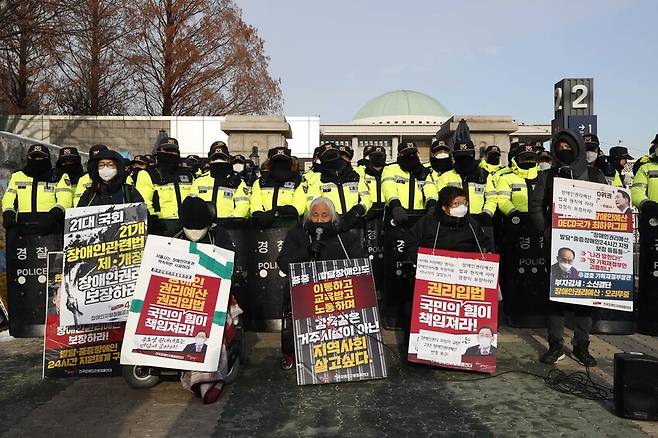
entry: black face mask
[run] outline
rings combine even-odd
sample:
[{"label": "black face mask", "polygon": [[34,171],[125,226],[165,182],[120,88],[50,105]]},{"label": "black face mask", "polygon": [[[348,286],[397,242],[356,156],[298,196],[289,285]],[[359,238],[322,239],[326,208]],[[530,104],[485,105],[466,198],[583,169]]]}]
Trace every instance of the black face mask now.
[{"label": "black face mask", "polygon": [[306,223],[305,227],[307,231],[313,240],[317,239],[318,235],[320,236],[319,240],[325,240],[337,234],[336,228],[333,222],[323,223],[315,223],[310,221]]},{"label": "black face mask", "polygon": [[384,167],[386,163],[386,156],[382,154],[371,154],[369,157],[370,165],[373,167]]},{"label": "black face mask", "polygon": [[67,163],[61,166],[62,170],[70,177],[72,184],[76,184],[84,172],[82,165],[79,163],[74,162],[72,163]]},{"label": "black face mask", "polygon": [[401,169],[406,172],[410,172],[414,171],[417,167],[421,165],[418,155],[413,154],[411,155],[405,155],[398,157],[397,161]]},{"label": "black face mask", "polygon": [[25,168],[22,170],[25,174],[33,178],[41,175],[51,170],[52,166],[50,160],[48,159],[34,160],[28,159]]},{"label": "black face mask", "polygon": [[433,169],[438,172],[445,172],[452,169],[453,165],[451,157],[444,158],[440,159],[439,158],[431,157],[430,162]]},{"label": "black face mask", "polygon": [[536,162],[529,161],[526,161],[518,163],[518,167],[522,169],[527,170],[535,166],[536,164]]},{"label": "black face mask", "polygon": [[487,154],[486,161],[487,163],[493,165],[499,165],[500,163],[500,154],[496,153],[492,153],[488,155]]},{"label": "black face mask", "polygon": [[572,164],[575,160],[575,152],[571,149],[563,149],[556,152],[556,157],[563,163],[567,165]]},{"label": "black face mask", "polygon": [[283,182],[291,178],[292,174],[290,163],[281,159],[271,162],[271,169],[270,174],[275,181]]},{"label": "black face mask", "polygon": [[461,175],[468,174],[472,172],[477,169],[477,164],[473,156],[467,155],[463,155],[455,157],[454,162],[454,167],[457,173]]},{"label": "black face mask", "polygon": [[164,170],[173,170],[177,169],[180,165],[181,159],[179,155],[169,154],[171,153],[157,152],[157,157],[158,165]]},{"label": "black face mask", "polygon": [[336,171],[337,172],[342,170],[346,167],[348,163],[343,159],[339,157],[335,159],[323,162],[324,167],[330,170]]},{"label": "black face mask", "polygon": [[228,176],[232,171],[232,165],[227,162],[222,162],[220,163],[210,163],[210,173],[213,178],[224,178]]}]

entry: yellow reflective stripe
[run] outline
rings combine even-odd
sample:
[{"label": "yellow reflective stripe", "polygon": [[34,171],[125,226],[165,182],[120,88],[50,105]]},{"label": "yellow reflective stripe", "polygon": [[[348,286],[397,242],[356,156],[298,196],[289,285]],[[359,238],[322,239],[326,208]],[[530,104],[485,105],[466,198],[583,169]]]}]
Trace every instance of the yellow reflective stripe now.
[{"label": "yellow reflective stripe", "polygon": [[500,191],[496,193],[500,196],[510,196],[512,192],[510,191]]},{"label": "yellow reflective stripe", "polygon": [[384,177],[386,178],[382,178],[382,182],[389,181],[394,181],[397,179],[394,177]]},{"label": "yellow reflective stripe", "polygon": [[11,188],[7,188],[6,191],[8,193],[12,193],[16,194],[18,192],[15,189]]},{"label": "yellow reflective stripe", "polygon": [[243,201],[247,201],[250,199],[247,197],[237,197],[233,199],[235,200],[233,201],[239,202]]},{"label": "yellow reflective stripe", "polygon": [[644,183],[639,183],[633,183],[631,187],[631,188],[636,187],[642,188],[646,188],[648,185]]}]

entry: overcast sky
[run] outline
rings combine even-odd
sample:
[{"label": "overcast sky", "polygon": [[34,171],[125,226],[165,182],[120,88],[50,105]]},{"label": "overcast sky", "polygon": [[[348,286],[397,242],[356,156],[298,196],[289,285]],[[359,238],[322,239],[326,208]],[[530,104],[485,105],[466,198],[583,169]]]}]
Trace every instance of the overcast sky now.
[{"label": "overcast sky", "polygon": [[553,84],[564,77],[594,77],[594,111],[598,116],[598,133],[606,151],[621,139],[636,154],[645,152],[658,130],[658,1],[649,0],[459,1],[379,1],[237,0],[247,21],[258,28],[271,60],[270,72],[282,80],[286,116],[319,115],[322,122],[349,122],[361,106],[373,97],[394,89],[411,89],[428,94],[439,100],[452,114],[512,115],[517,121],[550,123],[553,116]]}]

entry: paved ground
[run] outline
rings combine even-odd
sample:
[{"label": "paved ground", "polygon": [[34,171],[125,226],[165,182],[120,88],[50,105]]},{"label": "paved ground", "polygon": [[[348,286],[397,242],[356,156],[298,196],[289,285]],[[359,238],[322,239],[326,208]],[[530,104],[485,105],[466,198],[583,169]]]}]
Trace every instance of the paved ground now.
[{"label": "paved ground", "polygon": [[[477,379],[483,375],[448,371],[424,366],[401,364],[394,352],[388,351],[389,376],[386,380],[320,386],[298,387],[293,373],[278,369],[278,334],[248,334],[249,359],[236,383],[228,387],[218,403],[206,407],[182,389],[177,382],[164,382],[149,390],[131,390],[121,378],[41,381],[41,340],[10,339],[4,331],[0,336],[0,435],[9,437],[70,436],[82,437],[157,436],[235,437],[244,436],[421,436],[432,435],[515,436],[658,436],[658,423],[636,422],[618,418],[612,412],[612,403],[585,400],[551,391],[538,377],[512,373],[488,380],[456,381]],[[537,355],[545,348],[542,331],[503,329],[499,345],[499,371],[521,370],[544,375],[550,368],[536,363]],[[597,336],[592,339],[592,351],[601,364],[593,376],[598,382],[612,385],[612,356],[615,352],[633,350],[658,355],[658,337],[632,336]],[[397,332],[385,332],[385,341],[397,353]],[[570,358],[558,364],[566,372],[580,368]]]}]

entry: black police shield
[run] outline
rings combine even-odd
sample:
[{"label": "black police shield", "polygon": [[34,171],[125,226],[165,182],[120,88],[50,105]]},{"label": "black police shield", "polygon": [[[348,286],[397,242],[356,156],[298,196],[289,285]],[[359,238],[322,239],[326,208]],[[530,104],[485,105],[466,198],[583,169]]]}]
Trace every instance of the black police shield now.
[{"label": "black police shield", "polygon": [[281,319],[283,312],[283,295],[289,293],[289,282],[287,277],[278,267],[276,260],[280,252],[288,230],[297,224],[292,219],[287,226],[253,230],[249,237],[249,257],[247,263],[247,281],[249,292],[247,307],[249,324],[251,328],[260,331],[281,331]]},{"label": "black police shield", "polygon": [[45,325],[45,311],[47,284],[47,265],[48,251],[62,251],[62,234],[44,235],[34,234],[34,224],[20,224],[6,231],[7,263],[7,282],[9,321],[9,330],[12,337],[43,337]]},{"label": "black police shield", "polygon": [[408,211],[408,221],[402,226],[396,226],[388,214],[384,224],[383,243],[384,241],[385,285],[382,300],[383,306],[382,310],[384,325],[388,328],[401,328],[408,325],[411,315],[411,305],[413,298],[414,274],[405,262],[405,249],[409,236],[410,229],[423,215]]},{"label": "black police shield", "polygon": [[549,280],[546,257],[548,253],[543,235],[535,231],[529,223],[527,213],[516,216],[504,218],[501,246],[500,284],[506,318],[509,325],[515,327],[535,328],[544,327],[546,323],[545,310],[548,303]]},{"label": "black police shield", "polygon": [[639,275],[639,285],[637,297],[637,328],[640,333],[654,336],[658,336],[658,217],[650,217],[641,214],[639,222],[640,244]]},{"label": "black police shield", "polygon": [[366,221],[364,234],[365,242],[365,250],[366,256],[370,259],[373,271],[373,275],[375,282],[375,288],[377,297],[379,302],[382,300],[385,283],[386,272],[384,256],[384,242],[382,234],[383,228],[382,217],[376,217]]}]

